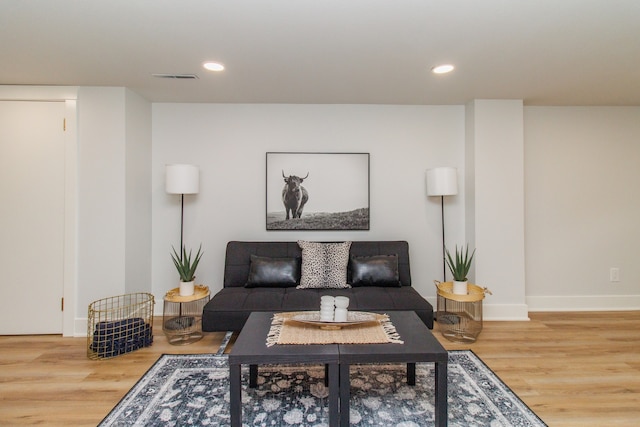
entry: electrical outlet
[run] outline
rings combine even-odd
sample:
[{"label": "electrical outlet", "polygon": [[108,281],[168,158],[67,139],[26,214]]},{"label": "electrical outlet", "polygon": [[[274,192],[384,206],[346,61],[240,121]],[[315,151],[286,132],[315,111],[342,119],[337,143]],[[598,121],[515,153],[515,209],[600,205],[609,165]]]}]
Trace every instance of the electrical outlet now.
[{"label": "electrical outlet", "polygon": [[618,268],[613,267],[611,268],[610,269],[610,282],[619,282],[620,280],[620,269]]}]

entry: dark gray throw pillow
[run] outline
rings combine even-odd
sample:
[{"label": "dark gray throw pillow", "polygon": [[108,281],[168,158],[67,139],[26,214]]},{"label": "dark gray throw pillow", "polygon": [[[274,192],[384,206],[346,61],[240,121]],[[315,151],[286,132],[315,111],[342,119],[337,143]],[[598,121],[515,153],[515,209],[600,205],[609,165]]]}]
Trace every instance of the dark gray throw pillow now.
[{"label": "dark gray throw pillow", "polygon": [[398,255],[382,255],[354,257],[351,258],[351,284],[353,287],[366,286],[392,287],[400,287],[401,285],[399,278],[398,265]]},{"label": "dark gray throw pillow", "polygon": [[280,258],[262,257],[251,254],[251,259],[250,270],[248,280],[245,286],[246,288],[263,287],[294,287],[299,283],[300,277],[300,258]]}]

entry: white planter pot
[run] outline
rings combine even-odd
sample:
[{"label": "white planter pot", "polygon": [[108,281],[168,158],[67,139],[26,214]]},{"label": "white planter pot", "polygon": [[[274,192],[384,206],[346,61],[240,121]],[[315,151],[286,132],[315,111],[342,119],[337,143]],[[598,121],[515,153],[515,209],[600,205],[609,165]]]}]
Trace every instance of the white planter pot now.
[{"label": "white planter pot", "polygon": [[194,289],[195,289],[194,285],[194,281],[190,281],[192,282],[180,282],[179,293],[180,296],[190,296],[194,295]]},{"label": "white planter pot", "polygon": [[468,294],[468,281],[453,281],[453,293],[459,295],[464,295]]}]

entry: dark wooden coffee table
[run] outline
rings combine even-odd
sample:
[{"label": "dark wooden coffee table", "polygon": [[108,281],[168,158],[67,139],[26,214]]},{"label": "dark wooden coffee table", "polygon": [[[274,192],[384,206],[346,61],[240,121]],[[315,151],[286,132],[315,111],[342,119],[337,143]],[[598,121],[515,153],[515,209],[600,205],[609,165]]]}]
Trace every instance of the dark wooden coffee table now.
[{"label": "dark wooden coffee table", "polygon": [[241,377],[241,365],[250,365],[250,387],[256,387],[257,367],[261,364],[324,364],[328,366],[329,404],[329,421],[331,427],[337,427],[339,423],[339,392],[338,345],[275,345],[270,347],[266,347],[266,339],[274,312],[253,312],[248,319],[232,348],[229,355],[231,427],[238,427],[242,426]]},{"label": "dark wooden coffee table", "polygon": [[447,382],[448,354],[416,314],[412,311],[390,313],[391,320],[405,344],[372,344],[350,345],[341,344],[321,345],[275,345],[271,347],[266,347],[266,339],[274,312],[254,312],[250,316],[229,354],[231,419],[232,427],[241,426],[242,411],[241,392],[241,365],[250,365],[250,387],[256,387],[257,369],[258,364],[325,364],[328,377],[329,393],[329,426],[349,427],[349,407],[350,389],[349,370],[352,363],[407,363],[407,384],[415,385],[415,363],[420,362],[435,362],[435,426],[447,426]]},{"label": "dark wooden coffee table", "polygon": [[435,425],[439,427],[447,426],[448,422],[447,386],[448,356],[447,352],[420,319],[413,311],[393,311],[387,313],[400,336],[405,344],[369,344],[351,345],[339,344],[340,384],[340,408],[341,426],[349,426],[349,418],[350,380],[349,371],[351,364],[398,363],[407,363],[407,385],[415,385],[416,380],[415,371],[416,362],[435,362]]}]

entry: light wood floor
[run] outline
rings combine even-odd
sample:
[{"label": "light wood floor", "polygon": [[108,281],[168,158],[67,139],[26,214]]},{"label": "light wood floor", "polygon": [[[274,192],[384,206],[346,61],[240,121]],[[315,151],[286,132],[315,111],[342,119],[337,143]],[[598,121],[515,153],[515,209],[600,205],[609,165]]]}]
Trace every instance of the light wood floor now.
[{"label": "light wood floor", "polygon": [[[640,426],[640,312],[617,312],[613,313],[531,313],[531,322],[485,322],[484,329],[476,343],[469,345],[454,344],[445,339],[435,330],[436,335],[447,349],[471,349],[550,426]],[[216,351],[224,333],[209,333],[199,342],[186,346],[172,346],[167,343],[157,318],[154,326],[155,340],[153,346],[111,359],[93,361],[86,358],[86,339],[55,336],[0,336],[0,426],[9,426],[30,424],[76,426],[94,426],[101,421],[162,353],[204,353]]]}]

